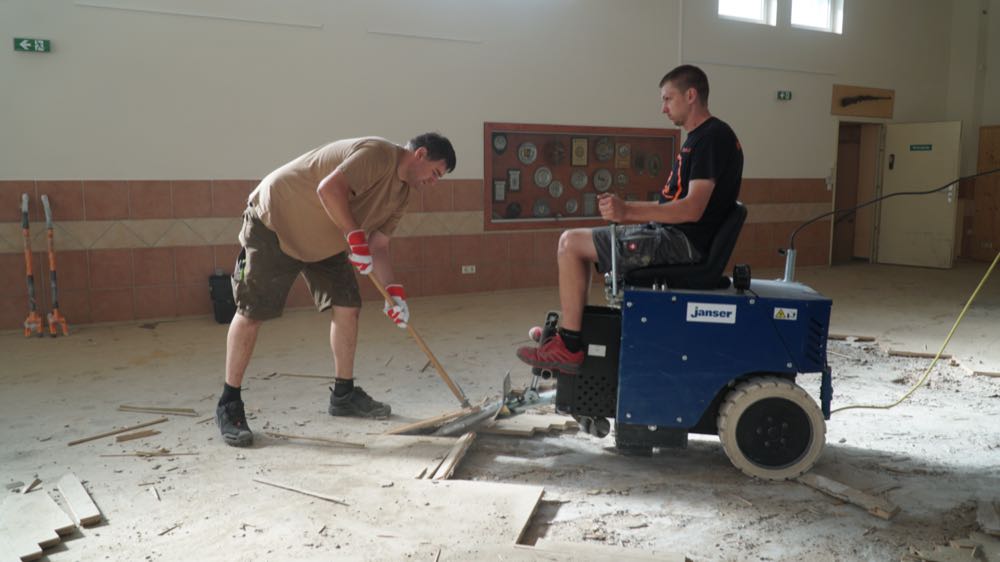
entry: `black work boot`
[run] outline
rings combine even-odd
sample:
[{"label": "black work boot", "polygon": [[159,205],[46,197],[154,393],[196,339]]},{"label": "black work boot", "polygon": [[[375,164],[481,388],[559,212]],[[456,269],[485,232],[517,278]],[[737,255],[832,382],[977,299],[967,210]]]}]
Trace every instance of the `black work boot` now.
[{"label": "black work boot", "polygon": [[229,445],[239,447],[243,447],[250,446],[253,441],[253,435],[247,424],[244,408],[244,404],[242,400],[235,400],[218,406],[216,412],[216,421],[225,442]]},{"label": "black work boot", "polygon": [[352,391],[345,395],[340,397],[335,396],[331,391],[330,405],[328,411],[331,416],[346,416],[376,418],[388,418],[391,411],[391,406],[374,400],[358,386],[355,386]]}]

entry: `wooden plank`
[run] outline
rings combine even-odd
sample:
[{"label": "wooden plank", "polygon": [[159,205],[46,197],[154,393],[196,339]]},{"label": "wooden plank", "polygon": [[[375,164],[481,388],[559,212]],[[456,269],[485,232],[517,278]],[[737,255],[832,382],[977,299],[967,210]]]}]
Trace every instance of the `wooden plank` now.
[{"label": "wooden plank", "polygon": [[385,432],[386,435],[393,435],[409,433],[422,429],[435,427],[460,417],[477,413],[482,409],[478,406],[454,411],[401,426],[391,429]]},{"label": "wooden plank", "polygon": [[828,336],[828,340],[838,340],[842,341],[851,340],[859,342],[873,342],[877,339],[871,336],[853,335],[840,334],[830,333]]},{"label": "wooden plank", "polygon": [[996,378],[1000,378],[1000,372],[980,371],[973,371],[971,375],[978,376],[982,376]]},{"label": "wooden plank", "polygon": [[295,492],[345,506],[350,505],[342,500],[331,496],[295,487],[266,480],[256,476],[253,481],[263,484],[291,491]]},{"label": "wooden plank", "polygon": [[37,485],[41,483],[41,479],[37,478],[33,478],[32,482],[27,485],[23,487],[20,493],[22,494],[26,494],[32,491]]},{"label": "wooden plank", "polygon": [[100,512],[91,497],[77,477],[72,473],[66,473],[58,482],[57,487],[66,500],[67,505],[78,525],[87,526],[100,522],[102,517]]},{"label": "wooden plank", "polygon": [[[937,353],[921,352],[917,352],[902,350],[894,350],[890,349],[888,352],[888,356],[919,358],[928,358],[932,359],[936,357]],[[949,354],[942,353],[939,359],[949,359],[953,356]]]},{"label": "wooden plank", "polygon": [[151,413],[165,415],[177,415],[195,417],[199,415],[195,410],[188,408],[164,408],[148,406],[142,406],[120,405],[118,408],[119,411],[143,413]]},{"label": "wooden plank", "polygon": [[984,500],[979,500],[978,505],[977,520],[983,532],[993,535],[1000,535],[1000,507],[998,507],[997,502]]},{"label": "wooden plank", "polygon": [[116,436],[116,442],[124,442],[160,434],[159,430],[143,430],[138,432],[121,435]]},{"label": "wooden plank", "polygon": [[357,448],[362,449],[367,446],[363,443],[350,442],[334,440],[326,438],[303,436],[267,431],[266,434],[273,437],[287,439],[304,440],[324,443],[342,447]]},{"label": "wooden plank", "polygon": [[650,562],[654,561],[663,562],[684,562],[690,559],[684,554],[674,552],[648,551],[614,546],[589,543],[577,543],[539,538],[533,547],[525,547],[537,552],[547,552],[569,554],[575,554],[574,560],[600,560],[630,562]]},{"label": "wooden plank", "polygon": [[494,425],[479,430],[484,433],[501,435],[530,437],[539,432],[576,430],[579,426],[576,421],[566,416],[550,414],[546,415],[521,414],[512,417],[497,420]]},{"label": "wooden plank", "polygon": [[0,528],[0,562],[17,562],[35,560],[42,557],[42,548],[36,543],[27,539],[23,536],[9,536]]},{"label": "wooden plank", "polygon": [[60,543],[60,536],[73,532],[77,527],[46,492],[27,495],[9,495],[0,507],[0,543],[5,543],[5,547],[0,544],[0,551],[11,553],[18,558],[31,559],[41,556],[41,550]]},{"label": "wooden plank", "polygon": [[131,426],[116,430],[114,430],[97,435],[76,440],[68,443],[68,446],[72,446],[90,441],[131,431],[168,421],[168,418],[164,417],[148,422]]},{"label": "wooden plank", "polygon": [[799,482],[834,497],[861,507],[870,513],[884,519],[892,519],[899,511],[899,507],[884,499],[875,497],[823,476],[811,473],[807,473],[797,478]]},{"label": "wooden plank", "polygon": [[455,445],[448,454],[441,464],[430,478],[434,480],[444,480],[450,478],[459,463],[476,437],[476,433],[471,431],[466,433],[456,441]]}]

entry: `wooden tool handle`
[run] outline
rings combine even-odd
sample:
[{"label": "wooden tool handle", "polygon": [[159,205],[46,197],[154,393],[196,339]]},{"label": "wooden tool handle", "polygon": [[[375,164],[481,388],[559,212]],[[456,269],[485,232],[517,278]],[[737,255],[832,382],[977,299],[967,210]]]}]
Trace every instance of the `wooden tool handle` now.
[{"label": "wooden tool handle", "polygon": [[[426,344],[411,322],[407,322],[407,330],[423,351],[434,366],[440,376],[458,400],[463,408],[467,408],[471,405],[463,392],[453,380],[449,377],[444,368]],[[372,282],[389,305],[395,305],[394,301],[375,274],[376,273],[372,272],[367,275]]]}]

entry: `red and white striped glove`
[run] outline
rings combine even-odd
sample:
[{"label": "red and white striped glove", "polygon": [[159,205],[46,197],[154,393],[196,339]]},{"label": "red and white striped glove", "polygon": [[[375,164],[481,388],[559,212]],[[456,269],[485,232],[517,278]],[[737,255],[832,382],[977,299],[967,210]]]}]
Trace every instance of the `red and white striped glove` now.
[{"label": "red and white striped glove", "polygon": [[406,295],[403,286],[399,284],[390,284],[385,287],[386,291],[391,297],[394,304],[390,306],[389,302],[386,301],[383,312],[401,328],[406,328],[409,318],[409,312],[406,300]]},{"label": "red and white striped glove", "polygon": [[369,248],[367,236],[364,230],[358,230],[350,231],[347,237],[347,241],[350,247],[349,260],[357,269],[361,275],[368,275],[371,271],[373,267],[373,261]]}]

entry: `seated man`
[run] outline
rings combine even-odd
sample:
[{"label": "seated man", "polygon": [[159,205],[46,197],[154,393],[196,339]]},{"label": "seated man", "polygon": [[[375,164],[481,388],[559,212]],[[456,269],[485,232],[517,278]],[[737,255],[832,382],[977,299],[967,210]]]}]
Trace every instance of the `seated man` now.
[{"label": "seated man", "polygon": [[[742,175],[743,153],[737,137],[726,123],[712,116],[708,108],[709,85],[705,73],[696,66],[682,65],[670,71],[660,82],[662,112],[675,124],[688,133],[687,138],[677,156],[658,202],[625,201],[607,192],[599,197],[599,210],[603,218],[614,223],[632,223],[618,230],[619,273],[651,265],[698,263],[706,255],[715,234],[737,200]],[[591,229],[570,229],[561,235],[557,254],[561,311],[561,325],[556,334],[536,347],[522,347],[517,350],[518,358],[532,366],[572,374],[578,373],[584,358],[581,339],[582,316],[590,280],[590,264],[595,264],[599,273],[611,270],[610,226]]]}]

